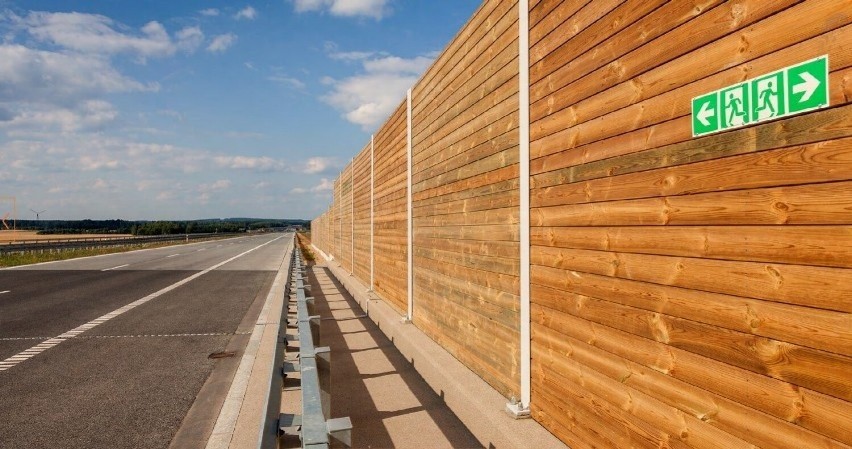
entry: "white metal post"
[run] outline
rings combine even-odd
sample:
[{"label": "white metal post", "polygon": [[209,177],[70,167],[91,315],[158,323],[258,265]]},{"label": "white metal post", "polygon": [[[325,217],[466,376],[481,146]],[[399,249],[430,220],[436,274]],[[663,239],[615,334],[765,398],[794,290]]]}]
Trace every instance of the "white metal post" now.
[{"label": "white metal post", "polygon": [[519,0],[519,168],[519,176],[520,260],[520,403],[516,400],[509,403],[506,408],[516,418],[530,417],[529,407],[531,399],[531,349],[530,294],[530,154],[529,69],[529,0]]},{"label": "white metal post", "polygon": [[352,158],[350,164],[350,198],[351,230],[351,248],[350,271],[350,275],[354,275],[355,259],[354,241],[355,235],[355,226],[354,203],[354,158]]},{"label": "white metal post", "polygon": [[413,284],[414,280],[413,269],[413,223],[412,200],[412,89],[407,90],[407,265],[408,269],[407,274],[408,287],[407,292],[407,315],[406,319],[410,322],[413,318]]},{"label": "white metal post", "polygon": [[374,284],[374,139],[375,135],[371,135],[370,169],[370,279],[368,291],[372,291]]}]

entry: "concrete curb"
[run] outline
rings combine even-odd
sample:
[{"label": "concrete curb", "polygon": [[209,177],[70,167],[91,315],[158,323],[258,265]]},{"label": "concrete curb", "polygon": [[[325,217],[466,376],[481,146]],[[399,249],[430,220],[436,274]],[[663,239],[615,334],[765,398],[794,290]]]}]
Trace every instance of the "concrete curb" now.
[{"label": "concrete curb", "polygon": [[441,396],[449,407],[486,448],[564,448],[568,447],[533,419],[515,420],[504,411],[508,400],[504,397],[415,326],[402,321],[403,317],[382,300],[372,293],[358,280],[343,270],[337,262],[329,260],[326,264],[331,272],[353,297],[367,314],[410,362],[433,390]]},{"label": "concrete curb", "polygon": [[265,422],[270,383],[274,368],[274,358],[281,322],[285,289],[296,235],[274,280],[258,318],[228,393],[206,447],[208,449],[245,448],[257,448]]}]

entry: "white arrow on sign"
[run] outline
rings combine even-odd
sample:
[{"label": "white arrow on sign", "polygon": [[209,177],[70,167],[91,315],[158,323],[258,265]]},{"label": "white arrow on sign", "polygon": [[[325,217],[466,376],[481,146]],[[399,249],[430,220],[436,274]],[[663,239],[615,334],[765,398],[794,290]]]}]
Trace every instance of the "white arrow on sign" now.
[{"label": "white arrow on sign", "polygon": [[709,107],[711,102],[709,101],[702,105],[697,115],[698,120],[701,122],[703,126],[709,126],[710,124],[708,118],[715,116],[715,108],[711,109]]},{"label": "white arrow on sign", "polygon": [[799,101],[802,102],[808,101],[809,99],[820,85],[820,81],[808,72],[802,72],[799,76],[804,81],[793,86],[793,92],[796,93],[805,93],[804,94]]}]

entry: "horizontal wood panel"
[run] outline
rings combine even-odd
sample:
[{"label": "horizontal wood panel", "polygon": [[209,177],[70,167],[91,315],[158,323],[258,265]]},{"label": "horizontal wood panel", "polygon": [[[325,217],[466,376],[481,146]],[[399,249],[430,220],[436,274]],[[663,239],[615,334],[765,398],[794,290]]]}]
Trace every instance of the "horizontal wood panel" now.
[{"label": "horizontal wood panel", "polygon": [[767,338],[747,334],[644,310],[582,295],[565,294],[561,301],[543,305],[560,305],[559,311],[572,314],[580,318],[620,330],[644,338],[653,340],[744,369],[806,387],[848,401],[852,396],[852,359],[843,355],[817,350]]},{"label": "horizontal wood panel", "polygon": [[809,184],[786,187],[741,190],[687,195],[557,206],[532,209],[531,222],[533,226],[550,227],[590,226],[685,225],[836,225],[847,224],[852,213],[852,182],[845,181],[817,184]]},{"label": "horizontal wood panel", "polygon": [[[615,176],[531,190],[531,203],[533,207],[561,204],[567,204],[700,193],[723,189],[732,190],[848,180],[852,174],[852,137],[773,150],[737,155],[721,159]],[[852,134],[852,126],[846,130]]]},{"label": "horizontal wood panel", "polygon": [[[788,421],[816,431],[824,435],[842,436],[846,431],[836,428],[839,423],[841,428],[851,415],[848,402],[742,369],[651,340],[637,337],[628,333],[562,313],[534,304],[532,308],[533,334],[540,335],[540,330],[552,329],[558,333],[671,377]],[[538,340],[534,340],[534,349],[538,344]]]},{"label": "horizontal wood panel", "polygon": [[[539,271],[535,282],[531,287],[532,295],[538,303],[546,304],[561,303],[561,295],[579,295],[597,298],[646,310],[704,323],[742,332],[754,334],[840,354],[849,354],[852,347],[852,339],[846,331],[852,323],[852,316],[829,311],[715,293],[697,291],[662,285],[585,273],[580,276],[566,276],[561,284],[554,284],[545,272]],[[558,306],[549,306],[558,311]]]},{"label": "horizontal wood panel", "polygon": [[[660,402],[700,421],[712,414],[713,419],[706,421],[709,425],[760,447],[784,447],[788,446],[817,448],[828,447],[842,448],[846,446],[830,438],[781,419],[764,414],[723,397],[716,395],[633,362],[623,360],[614,355],[544,327],[536,326],[533,337],[542,347],[537,359],[546,374],[550,375],[580,370],[607,382],[613,381],[623,383],[619,388],[657,398]],[[547,350],[569,355],[566,359],[555,359],[548,356]],[[709,442],[718,441],[720,436],[716,435]]]},{"label": "horizontal wood panel", "polygon": [[[701,227],[679,226],[651,227],[641,226],[549,228],[532,228],[531,244],[553,247],[690,257],[696,258],[763,262],[848,268],[852,267],[852,225],[842,226],[721,226]],[[826,239],[825,235],[831,235],[832,239]]]},{"label": "horizontal wood panel", "polygon": [[709,292],[713,292],[846,312],[852,312],[852,305],[846,300],[852,292],[851,273],[846,269],[717,260],[610,252],[534,246],[531,250],[531,260],[534,265],[559,269],[547,275],[558,283],[562,277],[558,272],[565,270],[609,276]]}]

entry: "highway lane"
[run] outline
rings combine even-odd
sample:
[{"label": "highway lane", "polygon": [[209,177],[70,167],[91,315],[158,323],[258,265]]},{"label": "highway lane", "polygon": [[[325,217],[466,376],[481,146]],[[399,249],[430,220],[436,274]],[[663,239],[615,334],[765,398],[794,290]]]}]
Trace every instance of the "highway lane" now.
[{"label": "highway lane", "polygon": [[[277,234],[199,243],[2,270],[0,274],[0,299],[0,368],[9,368],[0,372],[0,447],[64,447],[167,448],[208,377],[234,368],[289,244],[291,235]],[[9,359],[29,349],[130,304],[160,292],[141,304],[9,367]],[[234,358],[208,359],[208,355],[227,349],[238,349]],[[209,425],[211,429],[216,416],[211,414]]]}]

